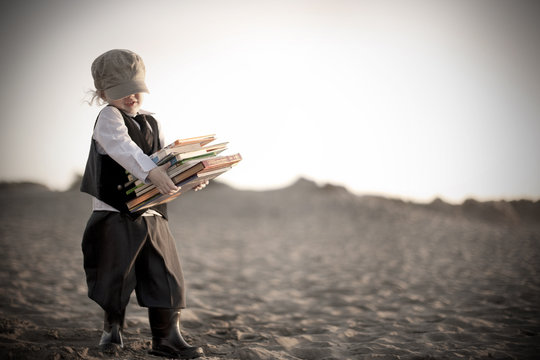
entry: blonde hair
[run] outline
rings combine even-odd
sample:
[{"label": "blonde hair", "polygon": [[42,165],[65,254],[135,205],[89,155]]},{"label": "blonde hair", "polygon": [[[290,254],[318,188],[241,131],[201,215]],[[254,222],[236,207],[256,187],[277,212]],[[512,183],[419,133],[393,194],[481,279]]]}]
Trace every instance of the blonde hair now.
[{"label": "blonde hair", "polygon": [[98,105],[96,106],[101,106],[107,104],[107,102],[104,98],[104,94],[102,90],[88,90],[84,102],[86,102],[89,106]]}]

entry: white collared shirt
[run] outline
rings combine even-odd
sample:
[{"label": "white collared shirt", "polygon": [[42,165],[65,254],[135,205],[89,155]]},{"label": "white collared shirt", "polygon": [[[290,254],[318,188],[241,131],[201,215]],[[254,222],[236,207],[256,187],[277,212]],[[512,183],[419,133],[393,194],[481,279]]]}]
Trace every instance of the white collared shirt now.
[{"label": "white collared shirt", "polygon": [[[150,181],[147,178],[149,171],[155,168],[156,164],[142,150],[130,137],[121,112],[116,108],[112,106],[107,106],[99,114],[93,133],[93,138],[96,142],[97,150],[100,154],[104,154],[108,155],[135,177],[147,183]],[[93,198],[93,210],[119,211],[118,210],[94,197]],[[165,145],[165,140],[162,133],[160,124],[157,120],[160,143]],[[139,114],[151,115],[151,113],[140,109]],[[147,126],[151,129],[151,125]],[[139,125],[134,121],[135,124]]]}]

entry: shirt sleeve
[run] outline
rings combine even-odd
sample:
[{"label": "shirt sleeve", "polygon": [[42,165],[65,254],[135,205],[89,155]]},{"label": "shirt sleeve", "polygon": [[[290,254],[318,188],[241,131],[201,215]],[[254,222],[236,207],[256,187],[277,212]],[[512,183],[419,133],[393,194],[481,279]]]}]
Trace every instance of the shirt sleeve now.
[{"label": "shirt sleeve", "polygon": [[110,105],[102,110],[98,117],[96,125],[93,134],[93,139],[97,142],[98,148],[98,152],[109,155],[114,160],[133,175],[144,182],[148,182],[147,178],[149,171],[156,167],[156,165],[129,136],[128,131],[123,118],[119,110]]}]

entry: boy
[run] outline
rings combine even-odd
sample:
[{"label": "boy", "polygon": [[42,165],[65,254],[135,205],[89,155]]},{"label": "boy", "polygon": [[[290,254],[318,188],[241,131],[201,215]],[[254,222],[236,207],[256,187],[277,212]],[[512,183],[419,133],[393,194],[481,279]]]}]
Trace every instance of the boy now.
[{"label": "boy", "polygon": [[[126,170],[143,181],[153,183],[161,193],[173,193],[179,190],[166,174],[167,165],[157,167],[148,156],[163,147],[164,141],[158,121],[147,112],[140,109],[143,99],[143,93],[149,93],[145,83],[145,68],[142,59],[132,51],[115,49],[102,54],[94,60],[91,70],[96,90],[93,97],[109,104],[99,112],[94,128],[89,155],[80,190],[93,196],[93,212],[87,224],[83,237],[82,246],[89,297],[98,303],[105,311],[104,328],[99,345],[104,349],[123,348],[122,333],[126,308],[131,294],[135,290],[139,305],[148,308],[152,339],[151,354],[168,357],[195,358],[204,355],[201,348],[188,345],[183,339],[179,329],[180,309],[185,308],[185,290],[183,276],[174,241],[168,226],[166,205],[161,205],[133,214],[129,212],[125,204],[127,200],[123,186],[128,181]],[[195,190],[204,188],[205,183]]]}]

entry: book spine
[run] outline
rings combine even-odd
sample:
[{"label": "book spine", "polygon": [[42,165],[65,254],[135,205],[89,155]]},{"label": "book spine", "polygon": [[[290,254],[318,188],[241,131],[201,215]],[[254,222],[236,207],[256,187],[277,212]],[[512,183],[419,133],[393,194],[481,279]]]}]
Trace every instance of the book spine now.
[{"label": "book spine", "polygon": [[150,156],[150,157],[154,163],[158,164],[161,161],[166,157],[169,155],[166,149],[162,149]]},{"label": "book spine", "polygon": [[126,191],[126,195],[132,194],[133,193],[137,193],[137,190],[144,186],[146,184],[134,184],[134,186],[130,188]]}]

